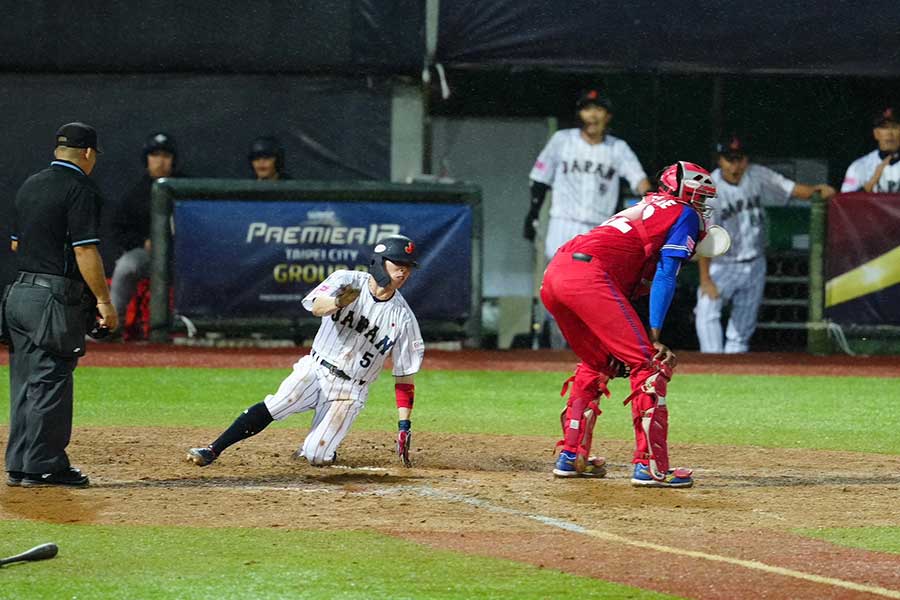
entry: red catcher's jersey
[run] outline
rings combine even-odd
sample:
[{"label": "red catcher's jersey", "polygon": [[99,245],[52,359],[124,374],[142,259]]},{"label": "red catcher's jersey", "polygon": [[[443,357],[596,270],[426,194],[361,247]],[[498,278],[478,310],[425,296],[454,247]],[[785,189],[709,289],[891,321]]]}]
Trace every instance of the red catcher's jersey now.
[{"label": "red catcher's jersey", "polygon": [[651,281],[661,254],[688,259],[694,254],[696,244],[702,236],[701,232],[705,227],[702,218],[697,210],[667,194],[658,193],[647,195],[641,202],[620,212],[589,232],[575,237],[560,248],[562,252],[583,253],[591,255],[627,297],[638,295],[641,282]]}]

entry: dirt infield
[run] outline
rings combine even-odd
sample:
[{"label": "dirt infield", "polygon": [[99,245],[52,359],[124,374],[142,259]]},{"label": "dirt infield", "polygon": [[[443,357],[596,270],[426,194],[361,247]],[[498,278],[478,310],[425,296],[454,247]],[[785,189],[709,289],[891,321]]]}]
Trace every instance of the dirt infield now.
[{"label": "dirt infield", "polygon": [[[554,438],[417,433],[414,439],[414,469],[403,469],[396,465],[391,432],[352,432],[340,449],[341,466],[317,469],[289,457],[302,438],[299,432],[277,428],[235,446],[209,467],[201,469],[184,462],[185,448],[208,441],[217,431],[187,428],[81,428],[75,432],[70,452],[92,477],[93,487],[83,490],[1,488],[0,518],[76,523],[336,529],[367,528],[443,549],[504,558],[692,598],[900,598],[900,556],[840,547],[795,535],[795,528],[899,525],[900,456],[858,453],[691,445],[674,445],[673,454],[682,464],[707,466],[696,471],[697,487],[686,490],[634,489],[629,483],[631,440],[601,440],[599,451],[610,458],[610,475],[604,480],[554,480],[549,473]],[[801,355],[750,355],[731,361],[710,361],[695,355],[684,355],[681,372],[730,372],[898,376],[896,361],[805,358],[813,364],[801,364]],[[84,359],[83,365],[286,366],[299,351],[217,351],[143,347],[140,355],[133,347],[107,346]],[[432,353],[425,368],[568,369],[573,361],[568,353]],[[0,442],[5,444],[6,428],[0,428]]]}]

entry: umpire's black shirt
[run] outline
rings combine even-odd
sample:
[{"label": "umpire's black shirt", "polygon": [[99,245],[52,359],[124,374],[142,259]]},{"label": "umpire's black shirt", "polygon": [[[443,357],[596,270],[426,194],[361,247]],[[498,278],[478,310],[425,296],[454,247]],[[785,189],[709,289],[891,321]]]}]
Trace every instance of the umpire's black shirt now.
[{"label": "umpire's black shirt", "polygon": [[64,160],[54,160],[49,167],[29,177],[18,191],[15,200],[15,212],[11,238],[19,243],[16,255],[19,271],[65,276],[78,281],[83,281],[75,260],[74,247],[99,243],[100,215],[103,199],[98,187],[77,165]]}]

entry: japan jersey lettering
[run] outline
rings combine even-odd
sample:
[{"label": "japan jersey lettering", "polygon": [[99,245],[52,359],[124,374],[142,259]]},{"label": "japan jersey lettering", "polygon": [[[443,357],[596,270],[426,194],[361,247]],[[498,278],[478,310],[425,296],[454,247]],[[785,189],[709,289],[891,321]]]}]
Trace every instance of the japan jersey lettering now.
[{"label": "japan jersey lettering", "polygon": [[725,262],[744,262],[764,255],[766,244],[766,215],[762,199],[778,202],[785,202],[790,198],[795,186],[795,182],[762,165],[750,164],[736,186],[725,180],[719,168],[710,174],[716,186],[717,194],[716,199],[708,203],[713,209],[709,222],[724,227],[731,236],[731,248],[726,254],[713,260]]},{"label": "japan jersey lettering", "polygon": [[[863,187],[874,174],[878,166],[883,160],[877,149],[854,161],[847,170],[840,192],[852,192],[861,191]],[[882,172],[881,176],[872,191],[878,193],[893,193],[900,192],[900,162],[887,165]]]},{"label": "japan jersey lettering", "polygon": [[424,354],[424,344],[417,320],[406,301],[397,290],[389,300],[379,301],[369,291],[369,273],[361,271],[339,270],[334,272],[304,298],[301,304],[310,311],[317,296],[335,296],[340,286],[349,285],[363,290],[355,301],[331,315],[322,318],[322,323],[313,342],[312,350],[318,356],[339,368],[350,377],[370,383],[378,377],[388,356],[392,358],[394,376],[404,376],[414,374],[420,369]]},{"label": "japan jersey lettering", "polygon": [[562,129],[555,133],[538,157],[530,174],[530,179],[550,186],[553,190],[550,217],[584,222],[590,224],[600,223],[613,214],[618,202],[620,187],[619,178],[623,176],[634,190],[646,175],[636,155],[625,141],[607,134],[600,144],[590,144],[582,138],[580,129]]}]

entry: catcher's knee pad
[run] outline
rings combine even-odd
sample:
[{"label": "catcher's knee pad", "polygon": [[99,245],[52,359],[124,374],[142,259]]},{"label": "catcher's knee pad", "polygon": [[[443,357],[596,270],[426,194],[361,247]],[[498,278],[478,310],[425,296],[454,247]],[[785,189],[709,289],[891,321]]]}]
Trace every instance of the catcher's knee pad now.
[{"label": "catcher's knee pad", "polygon": [[606,385],[607,381],[611,378],[609,374],[603,371],[593,368],[583,362],[577,365],[574,375],[565,382],[561,395],[564,396],[569,382],[573,383],[570,397],[583,397],[591,399],[597,399],[601,394],[608,397],[610,395]]},{"label": "catcher's knee pad", "polygon": [[666,364],[655,360],[645,363],[631,372],[630,377],[632,392],[626,403],[640,393],[659,396],[664,398],[667,394],[667,385],[674,375],[674,369]]}]

